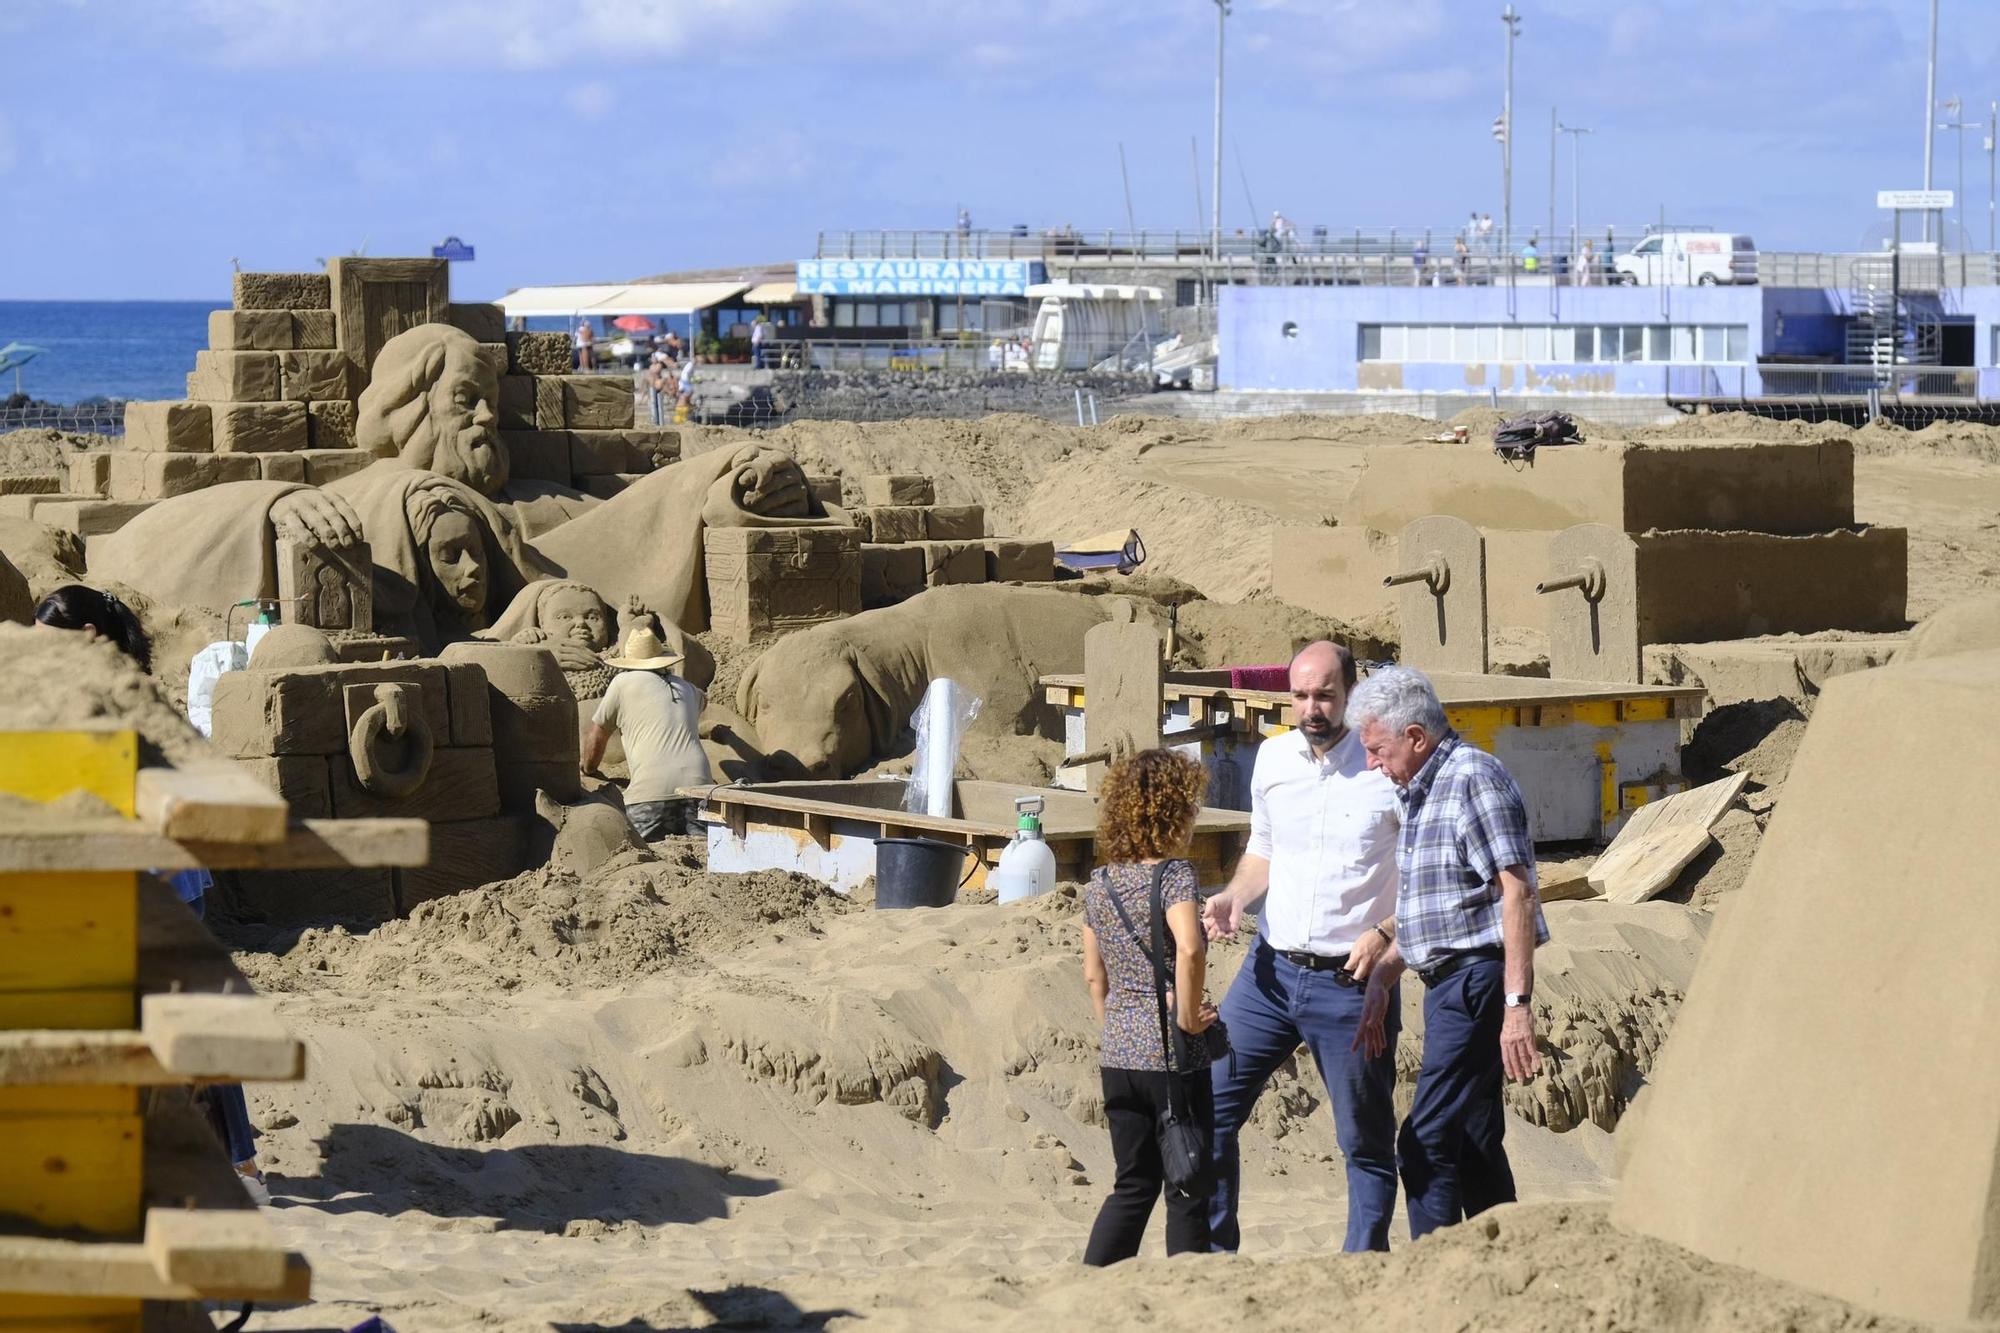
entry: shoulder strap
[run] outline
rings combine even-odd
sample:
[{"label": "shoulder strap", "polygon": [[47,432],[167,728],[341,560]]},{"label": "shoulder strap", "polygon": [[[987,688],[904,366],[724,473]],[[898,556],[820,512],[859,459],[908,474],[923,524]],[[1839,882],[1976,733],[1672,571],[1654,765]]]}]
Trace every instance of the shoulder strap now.
[{"label": "shoulder strap", "polygon": [[1163,861],[1153,865],[1150,889],[1150,922],[1153,945],[1152,957],[1156,980],[1156,998],[1161,1029],[1163,1060],[1167,1074],[1169,1110],[1174,1120],[1185,1121],[1188,1115],[1185,1090],[1180,1075],[1186,1072],[1184,1060],[1177,1060],[1181,1035],[1178,1027],[1170,1022],[1166,1004],[1166,992],[1169,986],[1164,911],[1164,877],[1170,862]]}]

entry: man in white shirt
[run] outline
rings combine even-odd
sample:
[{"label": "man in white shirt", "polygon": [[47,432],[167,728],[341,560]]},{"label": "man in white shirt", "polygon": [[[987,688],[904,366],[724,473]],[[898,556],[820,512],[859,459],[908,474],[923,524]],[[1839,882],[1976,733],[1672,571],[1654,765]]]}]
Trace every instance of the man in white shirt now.
[{"label": "man in white shirt", "polygon": [[1365,934],[1385,948],[1396,899],[1399,813],[1393,784],[1369,768],[1366,753],[1343,721],[1347,695],[1358,675],[1352,656],[1340,645],[1319,641],[1294,658],[1288,674],[1298,729],[1260,745],[1253,774],[1251,840],[1228,887],[1205,904],[1204,919],[1212,939],[1233,935],[1245,911],[1259,908],[1259,935],[1220,1007],[1233,1053],[1211,1065],[1215,1111],[1211,1236],[1214,1249],[1234,1251],[1240,1242],[1238,1133],[1270,1075],[1303,1043],[1310,1049],[1327,1089],[1347,1170],[1348,1216],[1345,1251],[1386,1250],[1397,1188],[1393,1094],[1399,1011],[1393,994],[1385,1023],[1386,1042],[1375,1055],[1365,1054],[1359,1033],[1367,988],[1348,969],[1349,957]]},{"label": "man in white shirt", "polygon": [[705,700],[703,692],[670,670],[684,659],[668,650],[650,622],[641,622],[627,635],[622,656],[607,656],[603,661],[618,670],[596,711],[583,749],[582,768],[594,773],[614,732],[622,737],[630,779],[625,795],[627,816],[636,831],[647,841],[701,832],[696,813],[699,802],[678,795],[680,788],[706,786],[713,778],[699,739],[699,721]]}]

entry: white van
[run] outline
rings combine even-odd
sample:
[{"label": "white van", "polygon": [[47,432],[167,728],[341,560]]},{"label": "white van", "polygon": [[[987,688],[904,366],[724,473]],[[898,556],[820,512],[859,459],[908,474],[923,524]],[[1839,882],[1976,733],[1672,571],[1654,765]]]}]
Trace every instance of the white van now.
[{"label": "white van", "polygon": [[1688,285],[1753,284],[1757,282],[1757,255],[1753,239],[1746,235],[1706,232],[1662,232],[1652,234],[1614,262],[1615,281],[1624,285]]}]

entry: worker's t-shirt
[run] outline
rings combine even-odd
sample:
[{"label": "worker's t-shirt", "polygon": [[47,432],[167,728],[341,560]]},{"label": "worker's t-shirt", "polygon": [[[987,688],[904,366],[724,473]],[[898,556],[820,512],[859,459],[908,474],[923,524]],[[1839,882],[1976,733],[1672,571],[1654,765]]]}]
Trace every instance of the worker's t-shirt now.
[{"label": "worker's t-shirt", "polygon": [[704,693],[683,679],[658,672],[621,669],[613,679],[592,719],[596,725],[619,732],[631,777],[626,794],[628,804],[675,799],[677,788],[711,783],[710,767],[698,737],[699,718],[704,704]]}]

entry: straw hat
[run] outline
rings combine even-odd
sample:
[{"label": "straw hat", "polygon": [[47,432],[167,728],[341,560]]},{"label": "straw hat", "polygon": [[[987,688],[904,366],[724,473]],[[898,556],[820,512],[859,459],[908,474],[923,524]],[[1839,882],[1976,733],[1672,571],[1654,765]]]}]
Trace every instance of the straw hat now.
[{"label": "straw hat", "polygon": [[603,659],[607,665],[617,669],[658,671],[670,669],[685,660],[682,654],[669,652],[659,636],[646,624],[640,624],[627,633],[622,656],[607,656]]}]

